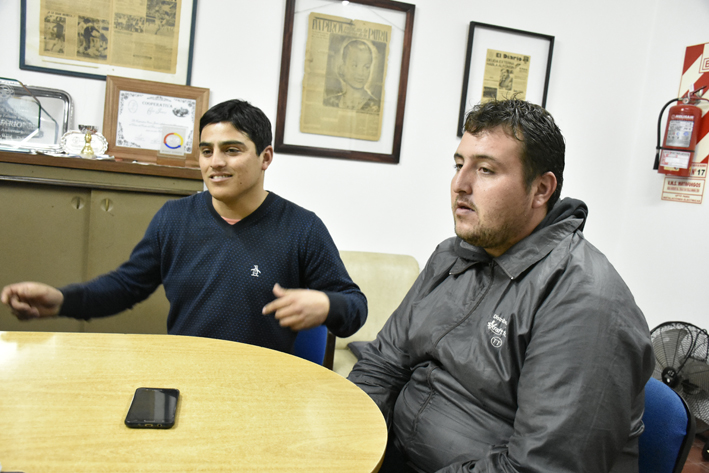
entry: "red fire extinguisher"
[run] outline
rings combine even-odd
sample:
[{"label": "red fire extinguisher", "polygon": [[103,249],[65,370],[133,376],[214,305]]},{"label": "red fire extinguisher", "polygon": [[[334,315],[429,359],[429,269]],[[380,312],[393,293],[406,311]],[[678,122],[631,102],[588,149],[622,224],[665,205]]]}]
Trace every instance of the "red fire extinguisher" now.
[{"label": "red fire extinguisher", "polygon": [[[660,173],[684,177],[689,177],[696,147],[702,113],[701,109],[695,105],[702,99],[701,94],[704,88],[695,92],[691,90],[686,97],[671,100],[663,107],[658,120],[658,142],[654,168]],[[659,146],[660,127],[663,113],[666,107],[674,102],[681,102],[670,108],[664,136],[663,146]]]}]

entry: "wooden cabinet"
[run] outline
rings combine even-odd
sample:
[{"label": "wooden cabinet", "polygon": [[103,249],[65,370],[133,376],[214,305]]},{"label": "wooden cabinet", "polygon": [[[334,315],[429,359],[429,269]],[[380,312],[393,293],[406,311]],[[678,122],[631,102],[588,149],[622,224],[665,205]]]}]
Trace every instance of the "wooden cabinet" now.
[{"label": "wooden cabinet", "polygon": [[[166,201],[202,190],[202,180],[143,175],[0,162],[0,288],[14,282],[30,280],[43,282],[55,286],[84,281],[114,269],[127,259],[136,243],[141,239],[152,217]],[[61,317],[53,319],[21,322],[11,315],[7,307],[0,304],[0,330],[116,332],[123,333],[166,333],[166,319],[169,306],[161,286],[150,298],[118,316],[94,319],[87,322]]]},{"label": "wooden cabinet", "polygon": [[[98,190],[93,190],[90,195],[86,275],[86,279],[91,279],[114,269],[127,260],[133,248],[143,236],[145,230],[153,217],[166,201],[176,197],[159,194]],[[84,324],[84,332],[152,333],[166,333],[166,318],[170,308],[161,285],[150,298],[118,316],[92,319]]]},{"label": "wooden cabinet", "polygon": [[[88,245],[88,212],[84,209],[90,194],[89,190],[44,186],[37,186],[0,182],[0,249],[0,287],[16,281],[35,280],[58,286],[84,280],[86,261],[86,249]],[[38,322],[19,322],[3,304],[0,308],[0,330],[78,331],[82,330],[80,321],[61,318]]]}]

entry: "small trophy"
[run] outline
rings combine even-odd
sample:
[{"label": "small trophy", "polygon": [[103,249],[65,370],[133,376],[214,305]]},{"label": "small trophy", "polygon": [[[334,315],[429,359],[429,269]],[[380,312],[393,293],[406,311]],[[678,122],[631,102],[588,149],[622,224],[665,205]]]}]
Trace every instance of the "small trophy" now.
[{"label": "small trophy", "polygon": [[92,137],[92,132],[87,126],[85,130],[80,130],[85,132],[84,137],[84,141],[85,143],[80,153],[81,158],[91,159],[95,158],[95,154],[93,149],[91,145]]},{"label": "small trophy", "polygon": [[66,154],[76,156],[87,159],[106,159],[102,156],[107,152],[107,140],[101,134],[97,132],[97,127],[89,125],[78,125],[79,130],[71,131],[64,134],[61,140],[61,146]]}]

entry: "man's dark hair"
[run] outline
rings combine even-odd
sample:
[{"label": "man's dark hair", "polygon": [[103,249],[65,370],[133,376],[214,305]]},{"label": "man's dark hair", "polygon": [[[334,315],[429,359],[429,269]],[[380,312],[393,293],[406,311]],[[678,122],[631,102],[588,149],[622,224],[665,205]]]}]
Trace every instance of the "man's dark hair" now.
[{"label": "man's dark hair", "polygon": [[236,129],[245,134],[254,142],[257,154],[260,155],[267,146],[271,145],[272,139],[271,122],[262,111],[258,108],[245,101],[234,99],[213,106],[200,118],[200,136],[203,129],[208,125],[217,123],[228,122]]},{"label": "man's dark hair", "polygon": [[557,187],[547,203],[547,211],[559,200],[563,182],[563,173],[565,165],[565,143],[562,135],[552,116],[543,107],[518,99],[494,101],[476,105],[467,115],[465,120],[464,131],[473,135],[479,134],[502,126],[506,133],[521,143],[521,157],[524,173],[525,184],[529,190],[535,178],[547,172],[551,172],[555,175],[557,182]]}]

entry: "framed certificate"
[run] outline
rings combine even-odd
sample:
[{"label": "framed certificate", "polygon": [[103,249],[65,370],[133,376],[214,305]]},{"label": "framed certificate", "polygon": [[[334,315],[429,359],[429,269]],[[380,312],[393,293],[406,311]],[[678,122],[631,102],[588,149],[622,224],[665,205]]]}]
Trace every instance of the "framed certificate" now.
[{"label": "framed certificate", "polygon": [[[120,77],[107,76],[104,114],[103,133],[108,142],[108,154],[120,159],[177,166],[198,167],[199,150],[195,142],[199,135],[199,120],[208,108],[209,96],[209,89],[124,78]],[[160,151],[167,145],[173,150],[177,149],[183,152],[166,155]]]}]

